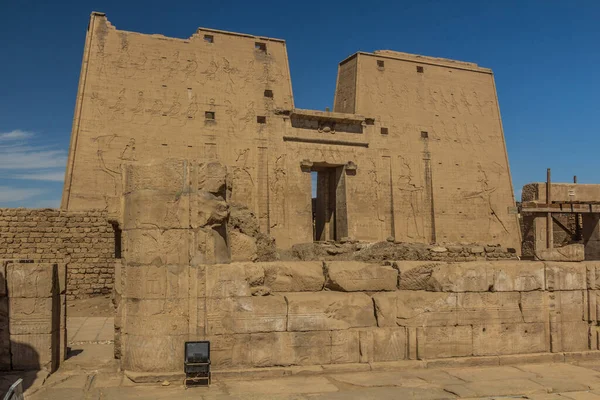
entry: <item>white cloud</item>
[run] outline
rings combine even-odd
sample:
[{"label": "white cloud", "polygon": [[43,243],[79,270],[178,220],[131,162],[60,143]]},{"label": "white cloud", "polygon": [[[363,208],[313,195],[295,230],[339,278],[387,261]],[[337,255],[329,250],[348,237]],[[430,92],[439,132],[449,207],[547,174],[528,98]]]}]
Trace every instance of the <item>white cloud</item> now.
[{"label": "white cloud", "polygon": [[10,176],[10,179],[38,180],[42,181],[46,181],[63,182],[64,180],[64,175],[65,175],[63,171],[57,171],[55,172],[35,172],[20,174]]},{"label": "white cloud", "polygon": [[24,151],[14,151],[10,149],[0,149],[0,169],[25,169],[60,168],[64,169],[67,162],[67,155],[65,150],[46,150],[38,151],[34,150]]},{"label": "white cloud", "polygon": [[64,171],[67,160],[67,154],[66,150],[57,150],[47,145],[35,144],[35,134],[31,132],[20,130],[13,130],[12,132],[0,133],[0,170],[21,170],[54,169],[47,172],[58,172],[58,169]]},{"label": "white cloud", "polygon": [[[60,184],[64,179],[64,173],[67,160],[67,150],[59,149],[47,140],[40,141],[34,133],[23,130],[14,130],[9,132],[0,132],[0,203],[6,206],[20,206],[46,208],[58,207],[60,201],[47,197],[51,196],[55,198],[60,191]],[[40,187],[32,187],[31,182],[18,184],[14,182],[38,180]],[[42,185],[42,181],[49,182]]]},{"label": "white cloud", "polygon": [[0,186],[0,202],[11,202],[22,201],[42,194],[46,191],[40,189],[34,188],[17,188],[5,186]]},{"label": "white cloud", "polygon": [[22,140],[30,138],[34,136],[34,134],[30,132],[21,130],[13,130],[13,131],[2,133],[0,133],[0,141],[9,140]]}]

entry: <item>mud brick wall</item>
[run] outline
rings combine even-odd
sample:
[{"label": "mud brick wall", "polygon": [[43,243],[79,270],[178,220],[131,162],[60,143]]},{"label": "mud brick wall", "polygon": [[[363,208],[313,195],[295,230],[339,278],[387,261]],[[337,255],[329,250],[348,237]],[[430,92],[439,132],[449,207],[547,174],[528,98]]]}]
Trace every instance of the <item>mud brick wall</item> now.
[{"label": "mud brick wall", "polygon": [[598,350],[597,296],[600,283],[600,262],[567,263],[501,260],[450,263],[425,261],[397,261],[385,265],[352,261],[240,263],[192,266],[124,265],[121,307],[125,308],[120,320],[123,367],[131,377],[137,372],[180,371],[184,340],[211,340],[211,362],[215,369],[270,367],[317,366],[325,370],[344,364],[368,364],[406,360],[435,360],[456,357],[485,357],[488,362],[500,363],[500,357],[518,354],[544,354],[561,357],[567,353]]},{"label": "mud brick wall", "polygon": [[57,263],[67,265],[67,295],[69,299],[86,297],[108,293],[112,290],[114,277],[115,237],[114,229],[108,221],[106,213],[101,211],[86,211],[78,212],[49,209],[0,209],[0,259],[15,260],[32,260],[36,262]]}]

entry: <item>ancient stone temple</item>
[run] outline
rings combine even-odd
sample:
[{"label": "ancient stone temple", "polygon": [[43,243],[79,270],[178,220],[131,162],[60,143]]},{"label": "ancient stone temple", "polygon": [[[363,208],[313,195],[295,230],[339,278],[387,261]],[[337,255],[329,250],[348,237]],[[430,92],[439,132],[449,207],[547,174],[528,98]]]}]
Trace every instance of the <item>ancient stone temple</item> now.
[{"label": "ancient stone temple", "polygon": [[[55,369],[64,357],[66,301],[111,291],[116,306],[114,348],[122,371],[137,383],[182,378],[184,342],[209,339],[215,375],[248,377],[443,365],[498,365],[518,362],[565,361],[598,357],[600,344],[600,262],[589,261],[600,249],[598,188],[555,187],[552,204],[538,183],[524,190],[525,247],[537,260],[521,262],[521,238],[492,72],[475,64],[388,51],[355,54],[340,62],[333,111],[295,109],[285,41],[202,28],[186,40],[116,30],[101,13],[93,13],[88,27],[61,210],[0,209],[0,317],[10,322],[0,335],[0,370],[22,365]],[[580,228],[585,244],[572,245],[575,256],[553,242],[567,242],[565,234],[553,236],[552,214],[565,210],[569,201],[572,214],[590,213]],[[58,275],[55,285],[29,285],[28,293],[10,288],[30,271]],[[47,304],[26,313],[11,304]],[[48,322],[41,332],[33,322],[41,318]],[[37,361],[27,345],[45,356]]]},{"label": "ancient stone temple", "polygon": [[[116,30],[102,13],[93,13],[88,27],[62,203],[62,208],[71,211],[99,209],[118,214],[123,187],[120,166],[127,163],[139,164],[170,159],[219,160],[231,174],[230,201],[245,206],[257,215],[260,232],[272,236],[281,250],[298,243],[347,238],[375,242],[391,237],[400,242],[441,243],[494,243],[520,251],[520,236],[507,157],[492,70],[471,63],[405,54],[393,51],[359,52],[343,60],[339,65],[333,112],[295,109],[286,45],[283,40],[200,28],[188,40]],[[316,173],[316,199],[312,202],[312,181]]]}]

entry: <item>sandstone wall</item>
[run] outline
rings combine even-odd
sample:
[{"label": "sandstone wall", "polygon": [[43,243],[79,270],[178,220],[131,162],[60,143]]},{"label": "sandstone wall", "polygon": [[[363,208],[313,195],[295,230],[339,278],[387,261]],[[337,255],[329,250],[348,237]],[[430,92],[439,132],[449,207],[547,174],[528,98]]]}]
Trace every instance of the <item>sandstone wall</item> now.
[{"label": "sandstone wall", "polygon": [[[491,70],[469,63],[390,51],[377,51],[373,54],[360,52],[351,61],[356,64],[356,76],[346,73],[348,60],[340,64],[336,99],[348,98],[349,86],[354,87],[355,97],[354,112],[374,118],[374,132],[371,141],[378,150],[372,162],[379,166],[373,180],[373,192],[384,196],[392,188],[393,202],[389,211],[393,216],[394,237],[398,240],[442,243],[455,242],[500,243],[505,247],[520,248],[520,239],[517,215],[510,210],[515,204],[494,78]],[[342,111],[348,108],[337,102],[334,111]]]},{"label": "sandstone wall", "polygon": [[122,330],[124,370],[137,372],[180,371],[184,340],[210,340],[212,364],[215,369],[318,365],[325,369],[335,365],[385,362],[403,360],[425,360],[472,356],[499,357],[516,354],[562,353],[598,350],[597,301],[600,285],[600,264],[591,262],[570,263],[508,261],[483,261],[456,263],[400,261],[384,265],[345,261],[344,262],[282,262],[187,266],[124,266]]},{"label": "sandstone wall", "polygon": [[[313,241],[311,171],[321,168],[336,168],[336,238],[350,237],[365,241],[381,241],[391,236],[400,241],[428,243],[496,243],[520,250],[519,230],[509,209],[514,203],[493,79],[490,70],[463,63],[428,60],[425,74],[416,74],[413,64],[390,54],[356,55],[340,64],[334,112],[294,109],[286,45],[282,40],[201,28],[186,40],[119,30],[112,26],[104,14],[93,12],[87,33],[61,208],[70,210],[103,209],[117,213],[123,188],[119,170],[122,163],[147,163],[171,158],[217,160],[231,173],[230,201],[245,206],[257,216],[261,232],[275,238],[279,249]],[[381,68],[375,62],[380,58],[387,63]],[[429,132],[427,140],[421,138],[421,132]]]},{"label": "sandstone wall", "polygon": [[31,260],[35,262],[56,263],[67,266],[67,297],[72,298],[81,298],[111,292],[113,286],[115,247],[115,235],[113,227],[107,220],[107,212],[95,211],[72,212],[47,209],[0,209],[0,259]]},{"label": "sandstone wall", "polygon": [[45,370],[53,373],[65,358],[67,349],[66,320],[66,272],[64,266],[47,263],[25,263],[0,260],[0,371],[17,370]]}]

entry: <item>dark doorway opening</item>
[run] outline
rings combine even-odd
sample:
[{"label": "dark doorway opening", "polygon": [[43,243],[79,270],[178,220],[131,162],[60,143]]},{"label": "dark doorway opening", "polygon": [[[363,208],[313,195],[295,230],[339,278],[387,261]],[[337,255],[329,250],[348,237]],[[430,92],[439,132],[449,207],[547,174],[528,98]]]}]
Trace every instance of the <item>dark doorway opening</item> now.
[{"label": "dark doorway opening", "polygon": [[329,240],[338,241],[343,237],[347,237],[347,219],[346,202],[345,175],[343,166],[336,166],[320,165],[315,163],[311,169],[312,192],[313,241],[327,241]]},{"label": "dark doorway opening", "polygon": [[114,222],[113,221],[112,225],[114,236],[114,258],[117,259],[121,259],[122,257],[122,231],[120,228],[118,223]]}]

